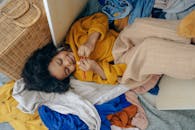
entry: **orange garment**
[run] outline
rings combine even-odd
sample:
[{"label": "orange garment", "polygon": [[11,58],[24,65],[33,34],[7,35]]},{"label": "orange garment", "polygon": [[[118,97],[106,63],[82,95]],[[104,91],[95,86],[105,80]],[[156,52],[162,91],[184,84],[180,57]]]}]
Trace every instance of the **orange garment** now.
[{"label": "orange garment", "polygon": [[11,82],[6,84],[1,87],[0,88],[0,123],[5,122],[9,122],[12,127],[16,130],[47,130],[47,129],[42,122],[38,114],[38,112],[37,110],[35,114],[29,114],[21,112],[17,107],[18,103],[16,101],[12,96],[12,91],[14,84],[14,82]]},{"label": "orange garment", "polygon": [[118,126],[124,128],[134,127],[131,123],[133,117],[136,115],[137,111],[137,107],[135,105],[131,105],[131,106],[125,108],[121,111],[114,114],[111,114],[107,116],[107,118],[111,123],[113,125]]},{"label": "orange garment", "polygon": [[185,37],[190,38],[195,38],[195,10],[193,11],[183,19],[181,21],[178,27],[178,34]]},{"label": "orange garment", "polygon": [[101,77],[97,74],[90,71],[85,72],[85,78],[83,78],[83,71],[79,69],[78,65],[74,74],[74,75],[77,79],[87,81],[93,81],[98,83],[111,84],[116,84],[118,79],[118,76],[122,76],[126,66],[125,64],[115,64],[113,65],[108,63],[113,61],[112,50],[114,43],[115,40],[118,35],[118,33],[113,30],[109,29],[108,20],[107,16],[101,13],[96,13],[96,14],[82,18],[75,22],[72,26],[69,32],[66,37],[66,41],[69,43],[72,50],[74,54],[76,61],[79,61],[79,57],[77,52],[79,47],[87,41],[90,34],[94,32],[99,32],[101,35],[97,42],[96,43],[94,51],[93,51],[89,57],[90,59],[94,60],[100,65],[103,70],[105,74],[107,79],[105,80],[101,79]]}]

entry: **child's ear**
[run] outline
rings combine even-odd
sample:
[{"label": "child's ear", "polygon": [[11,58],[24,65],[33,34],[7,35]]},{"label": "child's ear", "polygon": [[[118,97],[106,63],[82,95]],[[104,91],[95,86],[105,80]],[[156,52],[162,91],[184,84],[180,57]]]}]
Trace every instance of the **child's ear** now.
[{"label": "child's ear", "polygon": [[72,51],[69,44],[65,42],[61,43],[60,44],[60,45],[57,50],[58,50],[58,52],[63,50],[68,51],[72,52],[70,51]]},{"label": "child's ear", "polygon": [[63,50],[65,50],[65,48],[64,47],[61,47],[57,48],[58,53],[59,52]]}]

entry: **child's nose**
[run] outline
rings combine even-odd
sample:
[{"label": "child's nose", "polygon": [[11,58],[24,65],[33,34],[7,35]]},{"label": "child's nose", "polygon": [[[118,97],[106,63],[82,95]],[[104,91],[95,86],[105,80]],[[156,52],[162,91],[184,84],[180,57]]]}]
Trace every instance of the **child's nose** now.
[{"label": "child's nose", "polygon": [[64,65],[65,67],[70,66],[70,64],[67,60]]},{"label": "child's nose", "polygon": [[65,65],[65,67],[71,66],[71,63],[67,60],[64,65]]}]

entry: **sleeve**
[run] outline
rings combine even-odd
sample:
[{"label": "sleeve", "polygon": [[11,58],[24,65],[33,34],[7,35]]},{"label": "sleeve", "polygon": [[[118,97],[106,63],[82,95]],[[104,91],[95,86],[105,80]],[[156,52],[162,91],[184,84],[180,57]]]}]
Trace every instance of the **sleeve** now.
[{"label": "sleeve", "polygon": [[[98,74],[94,73],[91,71],[83,72],[85,71],[80,70],[80,69],[75,72],[74,75],[77,79],[84,81],[90,81],[102,84],[114,84],[118,83],[118,77],[122,76],[126,68],[126,64],[116,64],[112,65],[107,62],[98,62],[99,66],[100,65],[104,72],[106,76],[106,80],[103,80]],[[85,72],[85,77],[84,75]]]},{"label": "sleeve", "polygon": [[88,22],[91,22],[88,32],[88,36],[89,35],[94,32],[99,32],[101,35],[100,40],[103,40],[109,28],[108,19],[106,15],[102,13],[97,13],[93,15],[92,15],[90,19],[87,20],[91,20]]},{"label": "sleeve", "polygon": [[77,54],[78,47],[87,41],[89,35],[94,32],[99,32],[101,35],[99,39],[99,40],[103,40],[104,39],[109,28],[108,21],[108,20],[107,16],[101,13],[96,13],[96,14],[86,17],[80,19],[75,22],[71,27],[69,31],[66,36],[66,41],[70,46],[78,62],[79,58]]}]

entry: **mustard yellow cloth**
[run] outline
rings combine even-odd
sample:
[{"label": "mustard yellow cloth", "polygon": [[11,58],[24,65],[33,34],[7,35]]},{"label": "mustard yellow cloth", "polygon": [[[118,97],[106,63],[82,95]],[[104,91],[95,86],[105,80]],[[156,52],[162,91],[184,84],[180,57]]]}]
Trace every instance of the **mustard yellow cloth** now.
[{"label": "mustard yellow cloth", "polygon": [[10,82],[1,87],[0,88],[0,122],[9,122],[15,130],[47,130],[47,129],[44,125],[39,117],[38,113],[37,110],[35,114],[27,114],[20,111],[17,107],[18,103],[16,101],[12,96],[12,90],[14,85],[14,81]]},{"label": "mustard yellow cloth", "polygon": [[93,81],[98,83],[109,84],[116,84],[118,79],[118,76],[122,76],[123,73],[127,65],[123,64],[115,64],[113,65],[108,63],[113,61],[112,51],[113,45],[115,40],[118,35],[118,33],[113,30],[109,29],[108,20],[107,16],[101,13],[97,13],[90,16],[85,17],[80,19],[73,24],[65,40],[69,43],[72,50],[76,59],[76,61],[79,61],[79,57],[77,53],[79,46],[83,44],[87,41],[89,35],[94,32],[99,32],[101,35],[97,42],[94,50],[91,54],[89,58],[95,60],[101,67],[103,69],[107,79],[106,80],[102,80],[100,76],[90,71],[85,72],[85,78],[83,77],[84,73],[83,71],[78,68],[78,65],[76,68],[76,72],[75,70],[74,75],[77,79],[85,81]]},{"label": "mustard yellow cloth", "polygon": [[195,38],[195,10],[193,11],[183,19],[181,21],[179,25],[178,34],[185,37],[190,38]]}]

